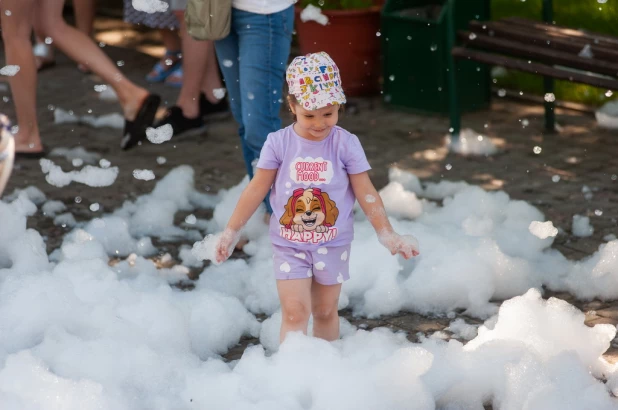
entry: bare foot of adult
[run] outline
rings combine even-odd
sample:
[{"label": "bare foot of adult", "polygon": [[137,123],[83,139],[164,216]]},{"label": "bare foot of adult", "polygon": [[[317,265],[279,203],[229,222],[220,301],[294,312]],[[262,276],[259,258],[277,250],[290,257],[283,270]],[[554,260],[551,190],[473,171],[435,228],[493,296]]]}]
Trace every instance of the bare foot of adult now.
[{"label": "bare foot of adult", "polygon": [[34,54],[37,71],[41,71],[47,68],[53,67],[56,63],[55,62],[54,51],[52,46],[44,43],[37,43],[33,48],[33,52]]},{"label": "bare foot of adult", "polygon": [[38,136],[35,137],[21,138],[19,134],[15,135],[15,156],[18,158],[40,158],[45,155],[45,151],[41,141]]},{"label": "bare foot of adult", "polygon": [[124,118],[130,121],[134,121],[139,111],[142,107],[146,99],[150,94],[146,89],[141,88],[137,88],[137,90],[130,95],[132,96],[128,100],[121,102],[123,110]]},{"label": "bare foot of adult", "polygon": [[140,87],[136,87],[129,95],[125,94],[121,100],[125,119],[125,124],[123,134],[120,145],[123,150],[127,150],[137,145],[146,138],[146,129],[153,125],[154,120],[161,98],[157,95],[151,94],[146,90]]}]

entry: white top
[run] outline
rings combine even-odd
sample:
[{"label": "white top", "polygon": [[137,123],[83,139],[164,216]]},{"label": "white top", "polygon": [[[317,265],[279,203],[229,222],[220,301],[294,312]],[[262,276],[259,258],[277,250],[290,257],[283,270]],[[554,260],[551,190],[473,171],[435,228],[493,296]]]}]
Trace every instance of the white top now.
[{"label": "white top", "polygon": [[297,2],[294,0],[232,0],[232,7],[241,10],[254,13],[261,14],[270,14],[274,13],[279,12],[286,9]]}]

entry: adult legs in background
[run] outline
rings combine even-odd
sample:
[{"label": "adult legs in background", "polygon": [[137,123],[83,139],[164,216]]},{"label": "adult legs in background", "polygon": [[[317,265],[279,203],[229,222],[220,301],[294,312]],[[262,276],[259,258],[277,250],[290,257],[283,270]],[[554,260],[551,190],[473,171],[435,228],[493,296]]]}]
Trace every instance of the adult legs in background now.
[{"label": "adult legs in background", "polygon": [[183,86],[178,97],[176,105],[181,108],[184,116],[188,118],[195,118],[200,115],[199,104],[200,93],[204,92],[207,99],[214,104],[220,102],[214,95],[213,90],[223,87],[222,82],[219,76],[214,46],[212,41],[202,41],[196,40],[189,35],[184,20],[184,12],[178,10],[177,15],[182,29],[180,29],[183,54],[185,61],[183,69]]},{"label": "adult legs in background", "polygon": [[253,177],[253,163],[258,157],[268,134],[280,129],[281,125],[279,110],[284,97],[282,93],[284,78],[290,52],[291,36],[293,28],[293,6],[280,12],[266,15],[257,14],[233,9],[231,35],[224,39],[216,42],[217,54],[221,68],[223,72],[233,114],[239,125],[239,131],[248,174]]},{"label": "adult legs in background", "polygon": [[[166,50],[165,55],[157,62],[146,76],[146,80],[150,82],[162,82],[167,80],[176,70],[181,69],[181,44],[179,34],[179,24],[172,10],[169,8],[164,12],[149,13],[142,11],[136,10],[133,6],[132,0],[124,0],[123,5],[123,20],[128,23],[142,27],[152,28],[158,30]],[[171,1],[167,0],[168,4]]]},{"label": "adult legs in background", "polygon": [[[244,139],[245,127],[243,122],[241,98],[240,95],[240,79],[239,56],[239,37],[233,26],[228,36],[215,42],[216,54],[225,82],[225,86],[231,111],[234,118],[238,125],[238,134],[240,135],[243,158],[250,177],[253,173],[251,163],[253,154],[249,151]],[[237,10],[233,8],[233,16]]]},{"label": "adult legs in background", "polygon": [[157,125],[171,124],[176,136],[193,130],[201,130],[204,126],[203,116],[227,110],[225,102],[216,98],[214,89],[219,89],[223,87],[218,70],[213,41],[201,41],[193,39],[188,33],[184,20],[184,11],[179,10],[175,12],[181,27],[180,29],[183,57],[182,80],[181,89],[175,105],[169,109],[165,117]]},{"label": "adult legs in background", "polygon": [[[282,94],[285,72],[289,57],[294,18],[294,9],[292,6],[280,12],[264,15],[233,9],[231,32],[229,36],[216,42],[217,55],[225,80],[233,115],[238,123],[243,155],[249,177],[253,178],[253,166],[260,154],[263,145],[269,133],[279,130],[281,126],[279,111],[284,98]],[[272,213],[269,202],[264,200],[268,213]]]},{"label": "adult legs in background", "polygon": [[73,60],[86,66],[106,81],[114,90],[118,96],[127,123],[122,144],[125,149],[137,143],[137,139],[141,139],[146,127],[151,124],[159,102],[158,96],[150,96],[148,91],[127,79],[107,55],[87,36],[64,21],[62,14],[64,0],[39,0],[34,8],[36,23],[45,36],[52,37],[57,47]]},{"label": "adult legs in background", "polygon": [[[30,40],[33,26],[32,11],[37,4],[36,0],[1,0],[0,5],[1,13],[2,35],[5,47],[7,65],[15,65],[21,67],[16,75],[9,77],[9,82],[15,107],[19,130],[15,136],[15,153],[41,153],[43,149],[37,122],[36,107],[36,95],[37,77],[35,61]],[[6,10],[10,10],[10,16],[7,16]]]},{"label": "adult legs in background", "polygon": [[[75,22],[78,30],[90,37],[93,33],[93,28],[96,6],[96,0],[72,0],[73,8],[75,16]],[[37,68],[38,70],[53,66],[55,62],[53,44],[47,44],[43,41],[45,37],[41,34],[41,31],[35,23],[35,45],[34,49]],[[79,64],[77,69],[88,74],[89,70],[86,66]]]},{"label": "adult legs in background", "polygon": [[[73,0],[73,7],[75,15],[75,21],[77,29],[89,37],[93,36],[93,28],[96,6],[96,0]],[[82,64],[78,64],[78,69],[84,73],[89,73],[90,71],[88,67]]]}]

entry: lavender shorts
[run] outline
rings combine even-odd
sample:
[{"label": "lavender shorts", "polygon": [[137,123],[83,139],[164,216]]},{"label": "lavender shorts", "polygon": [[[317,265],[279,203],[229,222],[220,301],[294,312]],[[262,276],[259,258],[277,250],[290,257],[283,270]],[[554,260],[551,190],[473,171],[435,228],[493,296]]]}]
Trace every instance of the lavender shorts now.
[{"label": "lavender shorts", "polygon": [[312,278],[321,285],[333,285],[342,283],[350,278],[349,273],[349,259],[351,244],[342,246],[336,247],[321,247],[316,250],[300,250],[295,248],[273,245],[274,256],[273,254],[275,276],[277,280]]}]

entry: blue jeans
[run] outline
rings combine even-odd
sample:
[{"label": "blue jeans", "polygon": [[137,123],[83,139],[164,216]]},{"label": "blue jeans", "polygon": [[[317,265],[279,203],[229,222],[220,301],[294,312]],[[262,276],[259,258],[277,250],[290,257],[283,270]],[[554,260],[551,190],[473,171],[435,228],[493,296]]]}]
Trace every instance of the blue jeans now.
[{"label": "blue jeans", "polygon": [[[281,129],[280,107],[285,98],[282,92],[286,69],[289,57],[294,20],[294,6],[290,7],[280,12],[264,15],[233,9],[230,34],[225,38],[215,42],[217,58],[224,77],[232,113],[238,125],[243,155],[249,177],[252,178],[254,162],[259,156],[268,134]],[[271,211],[270,206],[266,200],[267,209]]]}]

